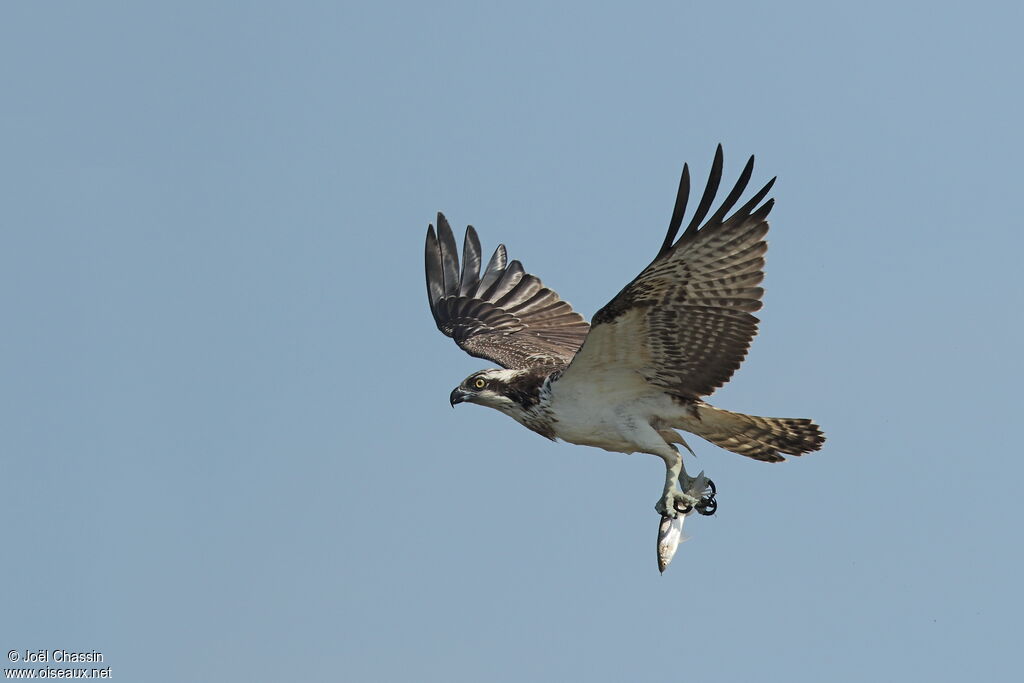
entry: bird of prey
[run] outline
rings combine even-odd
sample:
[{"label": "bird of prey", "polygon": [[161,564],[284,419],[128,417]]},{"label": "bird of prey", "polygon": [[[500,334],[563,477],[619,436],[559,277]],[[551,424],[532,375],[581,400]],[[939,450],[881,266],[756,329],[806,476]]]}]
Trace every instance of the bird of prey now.
[{"label": "bird of prey", "polygon": [[821,449],[825,435],[810,419],[761,417],[726,411],[703,400],[728,381],[741,364],[756,333],[759,320],[752,313],[760,309],[768,215],[775,200],[764,201],[774,183],[774,178],[733,212],[750,179],[755,158],[751,156],[732,190],[709,218],[722,175],[723,155],[719,144],[705,190],[690,221],[680,235],[690,189],[690,170],[684,165],[669,229],[653,261],[588,322],[516,260],[508,261],[505,246],[500,244],[483,269],[480,242],[472,225],[466,229],[461,261],[451,228],[442,213],[426,235],[425,262],[428,300],[437,328],[470,354],[502,366],[473,373],[450,393],[450,404],[474,403],[496,409],[546,438],[625,453],[644,452],[664,459],[667,475],[655,510],[667,519],[695,511],[711,515],[717,507],[714,483],[702,475],[688,476],[676,443],[694,453],[676,429],[697,435],[724,449],[764,462],[775,462]]}]

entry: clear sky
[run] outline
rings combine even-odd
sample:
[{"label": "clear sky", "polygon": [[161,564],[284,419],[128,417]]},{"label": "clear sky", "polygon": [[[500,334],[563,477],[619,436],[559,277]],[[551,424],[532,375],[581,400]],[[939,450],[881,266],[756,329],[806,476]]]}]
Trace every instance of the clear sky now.
[{"label": "clear sky", "polygon": [[[120,681],[723,681],[1006,680],[1019,669],[1021,545],[1021,289],[1022,75],[1020,3],[325,3],[204,2],[5,3],[0,11],[0,474],[4,528],[0,650],[99,650]],[[654,560],[662,461],[548,442],[492,410],[447,404],[451,388],[481,366],[433,328],[423,286],[424,229],[442,209],[460,232],[472,222],[489,253],[499,241],[588,318],[648,262],[661,243],[684,160],[703,182],[717,143],[724,144],[728,180],[756,153],[755,185],[777,174],[761,331],[743,368],[711,401],[737,411],[817,419],[830,438],[822,452],[780,466],[753,462],[693,439],[701,467],[718,483],[719,514],[687,523],[688,540],[663,577]]]}]

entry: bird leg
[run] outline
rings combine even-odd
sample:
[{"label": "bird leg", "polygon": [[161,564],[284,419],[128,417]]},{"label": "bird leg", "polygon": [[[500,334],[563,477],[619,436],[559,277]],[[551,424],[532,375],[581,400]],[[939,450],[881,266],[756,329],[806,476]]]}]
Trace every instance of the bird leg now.
[{"label": "bird leg", "polygon": [[[713,481],[704,476],[703,470],[696,478],[689,477],[685,471],[685,467],[681,467],[679,477],[679,484],[683,491],[693,496],[700,496],[700,501],[694,505],[696,509],[701,515],[708,516],[713,515],[717,509],[717,502],[715,498],[717,490]],[[679,441],[687,450],[695,458],[696,454],[686,441],[679,435]]]},{"label": "bird leg", "polygon": [[[700,505],[707,480],[702,474],[695,478],[691,478],[686,475],[681,456],[673,446],[665,455],[659,454],[666,462],[666,477],[663,495],[656,504],[655,509],[662,517],[674,518],[681,512],[685,514]],[[677,486],[677,482],[682,486],[682,491]]]},{"label": "bird leg", "polygon": [[699,513],[706,516],[713,515],[717,509],[717,502],[715,498],[717,491],[714,482],[705,476],[703,472],[692,478],[686,473],[682,458],[673,446],[672,453],[673,457],[662,456],[666,463],[666,480],[663,495],[654,508],[662,517],[675,518],[679,512],[685,514],[694,509]]}]

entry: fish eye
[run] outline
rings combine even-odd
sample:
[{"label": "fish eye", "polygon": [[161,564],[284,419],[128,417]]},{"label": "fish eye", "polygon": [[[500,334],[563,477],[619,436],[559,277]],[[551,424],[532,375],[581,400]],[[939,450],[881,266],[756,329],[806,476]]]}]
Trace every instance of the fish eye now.
[{"label": "fish eye", "polygon": [[482,378],[478,378],[472,383],[476,389],[482,389],[486,386],[487,382]]}]

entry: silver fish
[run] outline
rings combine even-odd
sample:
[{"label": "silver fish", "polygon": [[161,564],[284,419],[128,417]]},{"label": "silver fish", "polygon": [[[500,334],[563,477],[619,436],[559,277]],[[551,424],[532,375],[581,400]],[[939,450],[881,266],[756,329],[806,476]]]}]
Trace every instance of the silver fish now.
[{"label": "silver fish", "polygon": [[684,539],[682,535],[683,524],[686,516],[693,513],[691,512],[684,514],[678,514],[675,518],[661,517],[659,528],[657,550],[659,572],[663,573],[672,560],[680,544]]}]

